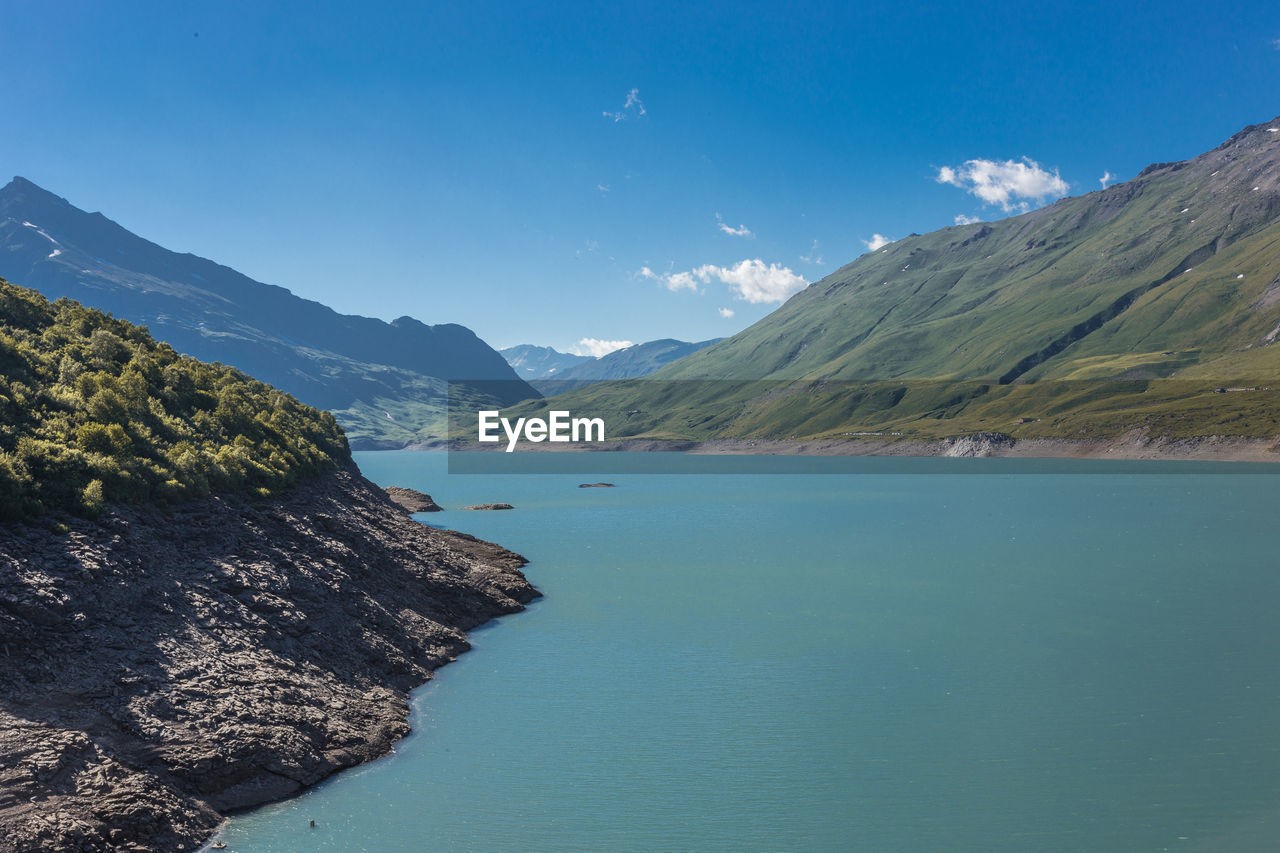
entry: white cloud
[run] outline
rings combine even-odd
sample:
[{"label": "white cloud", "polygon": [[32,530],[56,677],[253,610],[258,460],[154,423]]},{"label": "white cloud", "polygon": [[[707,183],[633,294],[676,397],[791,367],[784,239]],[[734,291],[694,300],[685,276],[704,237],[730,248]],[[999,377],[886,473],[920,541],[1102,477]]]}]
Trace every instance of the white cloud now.
[{"label": "white cloud", "polygon": [[641,268],[637,274],[644,278],[660,281],[670,290],[675,291],[686,289],[699,293],[699,283],[708,284],[714,279],[728,285],[735,298],[756,304],[782,302],[795,293],[807,286],[807,281],[788,268],[774,264],[766,265],[761,259],[746,259],[730,267],[707,264],[688,271],[663,274],[656,273],[647,266]]},{"label": "white cloud", "polygon": [[691,272],[705,283],[714,278],[728,285],[735,297],[756,304],[782,302],[806,286],[806,280],[789,269],[775,264],[765,265],[761,259],[742,260],[730,268],[704,264]]},{"label": "white cloud", "polygon": [[1108,171],[1104,171],[1104,175],[1099,179],[1102,189],[1106,189],[1109,184],[1115,180],[1116,176]]},{"label": "white cloud", "polygon": [[1043,202],[1049,198],[1057,198],[1067,194],[1070,188],[1056,170],[1050,172],[1031,159],[1024,157],[1019,161],[1010,160],[998,161],[979,159],[969,160],[960,168],[941,167],[936,178],[937,182],[957,186],[976,196],[986,203],[999,205],[1006,212],[1029,210],[1029,201]]},{"label": "white cloud", "polygon": [[647,112],[639,96],[637,87],[629,91],[623,108],[618,111],[604,111],[603,115],[617,123],[629,118],[647,115]]},{"label": "white cloud", "polygon": [[731,318],[735,315],[735,310],[728,308],[722,307],[718,308],[718,312],[721,317],[726,319]]},{"label": "white cloud", "polygon": [[664,283],[669,290],[676,291],[683,289],[687,289],[698,293],[697,283],[692,272],[679,272],[679,273],[669,274],[664,277]]},{"label": "white cloud", "polygon": [[632,341],[622,340],[605,340],[583,337],[576,346],[572,348],[573,354],[580,355],[587,355],[598,358],[618,350],[633,346]]},{"label": "white cloud", "polygon": [[873,252],[894,241],[876,232],[871,239],[862,241],[867,246],[868,250]]},{"label": "white cloud", "polygon": [[674,292],[684,289],[699,293],[697,280],[692,272],[684,272],[660,274],[656,273],[648,266],[643,266],[637,273],[640,277],[661,282],[666,288]]},{"label": "white cloud", "polygon": [[603,194],[607,194],[610,190],[610,186],[602,184],[597,184],[597,190]]},{"label": "white cloud", "polygon": [[814,239],[809,254],[799,258],[804,262],[816,265],[823,265],[823,257],[818,253],[819,241]]},{"label": "white cloud", "polygon": [[981,221],[980,217],[976,216],[969,216],[962,214],[955,215],[954,221],[956,225],[968,225],[977,223]]},{"label": "white cloud", "polygon": [[720,214],[716,213],[719,230],[729,235],[747,237],[754,237],[753,232],[746,226],[741,224],[736,229],[724,223]]}]

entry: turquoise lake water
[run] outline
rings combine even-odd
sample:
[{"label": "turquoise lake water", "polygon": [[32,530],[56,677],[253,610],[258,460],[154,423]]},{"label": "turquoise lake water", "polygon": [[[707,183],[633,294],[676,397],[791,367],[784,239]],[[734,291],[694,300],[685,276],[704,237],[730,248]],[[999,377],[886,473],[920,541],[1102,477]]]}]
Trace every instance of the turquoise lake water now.
[{"label": "turquoise lake water", "polygon": [[1016,460],[917,460],[909,473],[794,474],[808,462],[784,458],[762,463],[781,473],[613,474],[614,489],[577,489],[581,476],[448,476],[443,453],[356,453],[362,471],[377,483],[427,490],[446,508],[502,500],[518,507],[510,512],[442,512],[417,518],[497,541],[532,560],[525,572],[546,598],[471,635],[475,647],[413,696],[412,734],[386,759],[340,774],[297,799],[234,817],[219,836],[234,851],[575,851],[1280,850],[1280,641],[1279,476],[1174,464],[1026,463]]}]

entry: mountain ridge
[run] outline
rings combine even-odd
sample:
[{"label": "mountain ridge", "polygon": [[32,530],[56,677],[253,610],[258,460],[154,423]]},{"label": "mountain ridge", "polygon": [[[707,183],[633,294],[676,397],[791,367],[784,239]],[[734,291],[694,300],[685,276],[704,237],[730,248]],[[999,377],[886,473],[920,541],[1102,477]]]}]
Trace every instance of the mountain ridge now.
[{"label": "mountain ridge", "polygon": [[[1261,302],[1280,277],[1280,253],[1257,259],[1238,257],[1242,242],[1261,239],[1268,250],[1276,245],[1275,223],[1280,210],[1280,121],[1248,126],[1212,151],[1186,161],[1151,164],[1132,180],[995,222],[953,226],[902,240],[862,256],[810,286],[750,328],[661,372],[658,378],[682,378],[989,379],[1007,383],[1022,378],[1058,378],[1065,351],[1109,324],[1135,308],[1144,311],[1163,299],[1166,285],[1208,284],[1224,292],[1223,264],[1231,260],[1239,266],[1231,281],[1248,272],[1246,303]],[[1276,324],[1260,318],[1233,342],[1239,348],[1262,341]],[[996,310],[1023,314],[1020,334],[1001,334]],[[936,336],[952,333],[945,353],[924,338],[924,331]],[[1178,344],[1177,329],[1166,324],[1158,344]],[[768,347],[769,340],[786,337],[789,348]],[[802,316],[821,307],[826,315]]]},{"label": "mountain ridge", "polygon": [[[342,314],[279,286],[258,282],[229,267],[190,253],[176,253],[138,236],[99,213],[87,213],[22,177],[0,189],[0,276],[55,298],[66,296],[149,328],[155,336],[198,358],[229,364],[319,407],[336,411],[357,448],[370,442],[410,443],[419,431],[384,415],[383,409],[443,393],[445,381],[485,380],[518,389],[521,382],[505,360],[464,326],[448,323],[430,326],[405,315],[389,323],[373,318]],[[416,419],[429,420],[429,410]]]},{"label": "mountain ridge", "polygon": [[659,339],[626,347],[569,367],[553,376],[532,380],[530,384],[544,395],[561,393],[598,382],[647,376],[676,360],[705,348],[721,340],[717,338],[699,342],[686,342],[673,339]]},{"label": "mountain ridge", "polygon": [[504,348],[498,351],[525,381],[551,378],[556,374],[573,366],[593,360],[591,356],[586,356],[561,352],[552,347],[522,344]]}]

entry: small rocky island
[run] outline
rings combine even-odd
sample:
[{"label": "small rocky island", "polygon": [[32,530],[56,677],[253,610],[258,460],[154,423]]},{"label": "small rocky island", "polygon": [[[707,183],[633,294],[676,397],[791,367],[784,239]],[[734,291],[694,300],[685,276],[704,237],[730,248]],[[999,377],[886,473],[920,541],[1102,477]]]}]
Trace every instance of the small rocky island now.
[{"label": "small rocky island", "polygon": [[443,507],[439,506],[430,495],[408,488],[392,486],[384,489],[390,499],[395,503],[410,513],[429,512],[436,512],[443,511]]},{"label": "small rocky island", "polygon": [[492,511],[503,510],[509,510],[514,509],[514,506],[508,503],[488,503],[463,507],[463,509],[468,510]]}]

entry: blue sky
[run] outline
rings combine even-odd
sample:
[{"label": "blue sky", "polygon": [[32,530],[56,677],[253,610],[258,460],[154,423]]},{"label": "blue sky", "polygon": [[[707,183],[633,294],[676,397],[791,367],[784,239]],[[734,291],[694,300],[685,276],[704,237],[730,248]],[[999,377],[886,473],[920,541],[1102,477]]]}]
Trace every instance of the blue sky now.
[{"label": "blue sky", "polygon": [[195,252],[348,313],[463,323],[497,347],[533,342],[568,350],[585,339],[638,342],[668,336],[692,341],[734,333],[766,315],[790,291],[856,258],[877,235],[895,238],[952,225],[958,217],[994,219],[1062,193],[1092,192],[1105,174],[1127,180],[1149,163],[1195,156],[1242,128],[1280,115],[1280,4],[772,3],[521,4],[482,2],[381,4],[297,3],[39,3],[0,0],[1,170],[24,177],[171,249]]}]

